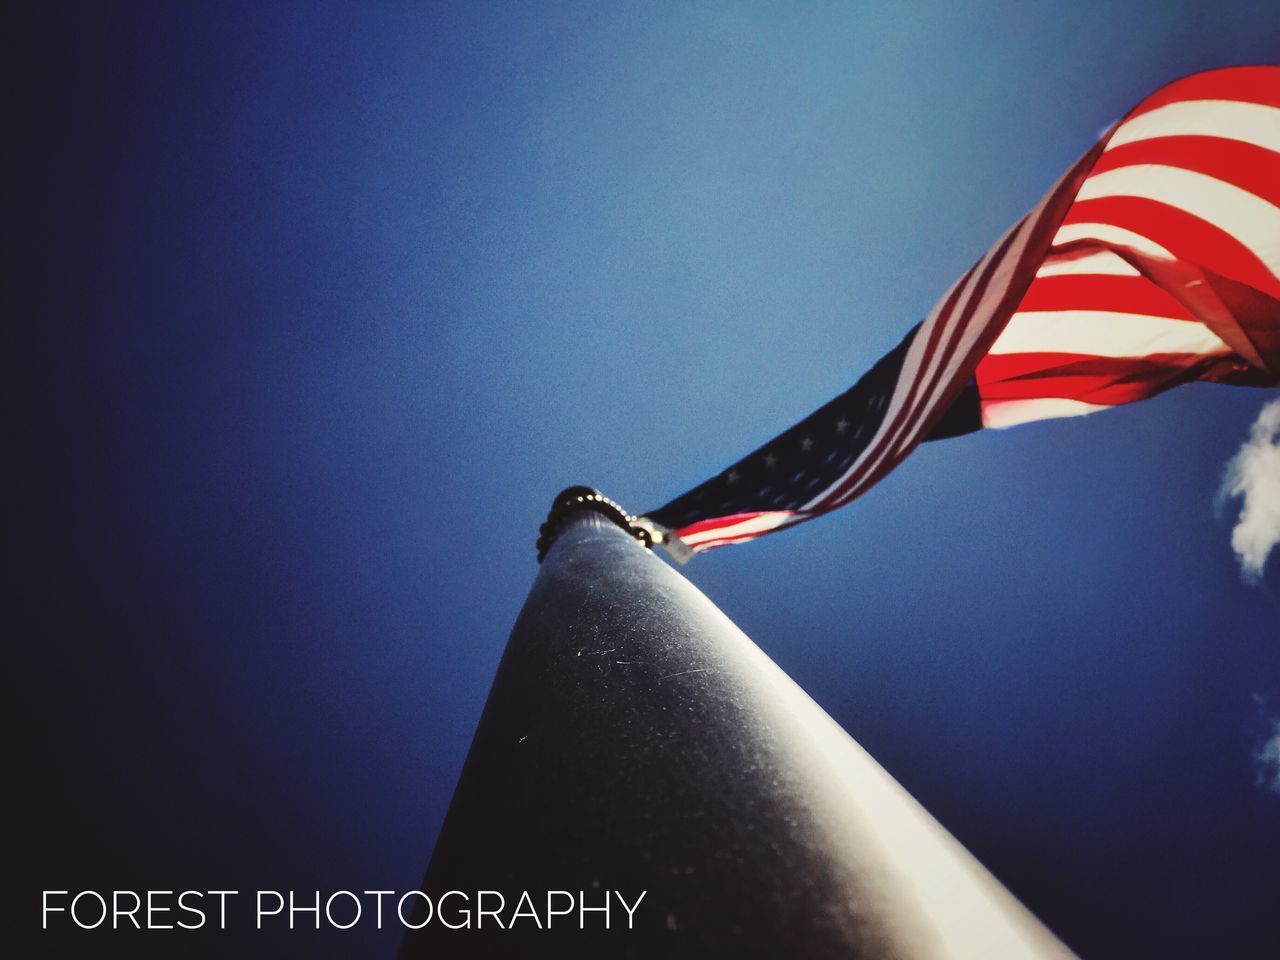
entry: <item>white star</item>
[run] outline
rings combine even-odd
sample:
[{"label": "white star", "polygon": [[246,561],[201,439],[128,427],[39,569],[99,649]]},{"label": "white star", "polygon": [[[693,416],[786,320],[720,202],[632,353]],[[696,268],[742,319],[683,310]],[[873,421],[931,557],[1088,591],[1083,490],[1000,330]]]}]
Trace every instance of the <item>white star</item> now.
[{"label": "white star", "polygon": [[842,417],[836,424],[836,430],[839,434],[845,432],[849,425],[849,422],[846,418]]},{"label": "white star", "polygon": [[775,468],[777,464],[777,457],[771,452],[765,455],[764,461],[766,468],[771,469]]},{"label": "white star", "polygon": [[813,446],[813,441],[809,436],[805,436],[802,441],[801,444],[802,451],[808,452]]},{"label": "white star", "polygon": [[726,476],[727,483],[731,485],[736,483],[740,477],[739,473],[735,470],[730,470]]}]

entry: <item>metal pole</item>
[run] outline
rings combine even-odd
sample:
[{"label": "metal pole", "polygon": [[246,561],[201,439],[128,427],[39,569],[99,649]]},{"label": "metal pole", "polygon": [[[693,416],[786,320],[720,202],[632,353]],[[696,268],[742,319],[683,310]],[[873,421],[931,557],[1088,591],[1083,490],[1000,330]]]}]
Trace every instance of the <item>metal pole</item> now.
[{"label": "metal pole", "polygon": [[[549,550],[507,646],[421,890],[436,901],[429,923],[405,937],[401,957],[526,955],[616,957],[1030,958],[1072,955],[701,592],[642,546],[608,510],[581,509],[549,520]],[[588,908],[611,902],[611,912],[568,912],[570,894]],[[524,891],[538,918],[511,916]],[[499,916],[474,917],[480,890],[484,909],[506,904]],[[615,891],[630,905],[645,892],[630,921]]]}]

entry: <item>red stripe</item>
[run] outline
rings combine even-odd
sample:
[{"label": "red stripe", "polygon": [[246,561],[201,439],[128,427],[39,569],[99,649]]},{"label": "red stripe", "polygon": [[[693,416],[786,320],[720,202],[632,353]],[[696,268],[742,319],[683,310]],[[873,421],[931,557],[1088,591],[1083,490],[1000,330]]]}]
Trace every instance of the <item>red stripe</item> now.
[{"label": "red stripe", "polygon": [[1017,308],[1017,312],[1077,310],[1108,311],[1192,320],[1194,316],[1173,297],[1147,278],[1142,276],[1080,274],[1036,277]]},{"label": "red stripe", "polygon": [[[921,385],[922,378],[918,375],[910,387],[908,395],[888,429],[871,450],[866,451],[851,475],[839,487],[828,490],[819,502],[805,511],[803,520],[827,512],[840,504],[833,504],[833,497],[857,482],[866,471],[873,459],[900,427]],[[929,328],[929,338],[919,364],[919,371],[925,370],[937,348],[939,339],[943,333],[948,319],[977,264],[975,264],[953,287],[944,305]],[[676,531],[677,536],[727,525],[726,518],[710,518]],[[753,538],[771,530],[723,539],[724,543]],[[985,278],[974,292],[970,302],[976,305],[985,286]],[[985,273],[987,278],[1000,257],[999,253],[991,258]],[[720,540],[691,545],[697,550],[720,544]],[[732,522],[760,515],[755,513],[734,515]],[[1017,233],[1016,229],[1010,231],[1001,246],[1005,248]],[[939,372],[945,368],[945,360],[938,368]],[[923,328],[917,335],[924,333]]]},{"label": "red stripe", "polygon": [[[873,460],[864,461],[870,469],[860,487],[854,487],[850,482],[838,490],[831,509],[846,504],[874,485],[904,459],[911,446],[904,446],[911,422],[921,420],[921,414],[918,408],[932,392],[941,377],[945,375],[960,338],[986,293],[992,278],[1002,265],[1010,247],[1023,225],[1025,219],[1009,231],[987,263],[979,280],[970,296],[961,319],[952,325],[942,358],[921,396],[916,395],[924,379],[919,378],[913,383],[911,393],[895,421],[895,431],[885,435],[885,455],[872,467]],[[987,314],[986,323],[995,313]],[[1030,247],[1024,248],[1024,256]]]},{"label": "red stripe", "polygon": [[1117,405],[1147,398],[1177,385],[1197,379],[1201,372],[1221,359],[1200,354],[1159,354],[1138,358],[1114,358],[1062,353],[1029,353],[1009,355],[987,355],[975,371],[982,401],[1047,398],[1062,398],[1094,403]]},{"label": "red stripe", "polygon": [[721,540],[689,545],[693,552],[699,553],[720,547],[737,543],[744,542],[751,539],[755,539],[757,535],[754,534],[740,537],[728,538]]},{"label": "red stripe", "polygon": [[1280,299],[1280,283],[1250,249],[1227,232],[1187,212],[1164,203],[1143,198],[1118,196],[1077,201],[1067,214],[1063,224],[1100,222],[1125,228],[1148,238],[1167,249],[1180,259],[1209,269],[1219,274],[1250,285]]},{"label": "red stripe", "polygon": [[[823,494],[821,499],[809,509],[824,512],[840,505],[839,499],[865,476],[871,465],[901,428],[907,417],[922,382],[923,372],[928,368],[956,304],[978,264],[973,265],[953,288],[943,307],[938,313],[929,329],[929,338],[923,351],[916,375],[909,387],[908,395],[896,413],[887,430],[881,432],[880,437],[872,447],[865,451],[849,477]],[[1009,238],[1013,236],[1016,231],[1010,231]],[[997,258],[993,257],[990,263],[995,263]],[[973,296],[978,296],[976,289]]]},{"label": "red stripe", "polygon": [[1127,117],[1137,116],[1176,101],[1213,99],[1218,100],[1234,100],[1280,107],[1280,66],[1247,66],[1225,68],[1202,72],[1170,83],[1143,100]]},{"label": "red stripe", "polygon": [[697,521],[676,531],[682,538],[687,534],[694,534],[735,524],[767,514],[779,513],[787,511],[764,510],[752,512],[746,512],[708,518]]},{"label": "red stripe", "polygon": [[[774,533],[809,519],[817,514],[807,512],[801,513],[797,512],[777,527],[768,530],[737,534],[733,534],[687,545],[695,552],[699,552],[721,546],[745,541],[757,538],[767,533]],[[688,527],[673,532],[683,539],[684,534],[690,531]]]},{"label": "red stripe", "polygon": [[785,528],[780,528],[759,532],[726,537],[714,540],[701,542],[688,545],[696,552],[702,552],[724,546],[756,539],[764,533],[773,533]]},{"label": "red stripe", "polygon": [[[936,403],[917,417],[919,424],[910,444],[900,440],[896,431],[885,436],[892,444],[883,460],[867,477],[861,487],[855,489],[851,483],[843,484],[835,493],[835,499],[829,494],[821,501],[826,510],[842,506],[872,486],[901,462],[919,440],[928,433],[958,396],[968,375],[1001,332],[1035,274],[1062,219],[1063,213],[1097,159],[1103,146],[1100,142],[1079,159],[1040,204],[1037,218],[1000,302],[981,321],[986,330],[977,339],[961,364],[950,374],[951,381]],[[989,262],[979,286],[971,296],[965,317],[954,328],[959,332],[971,321],[973,311],[981,301],[993,273],[1003,262],[1010,244],[1020,231],[1021,221],[1005,238]],[[925,395],[931,393],[938,379],[946,370],[951,358],[949,349]],[[954,348],[958,340],[953,336],[950,347]],[[905,420],[900,414],[897,425]]]},{"label": "red stripe", "polygon": [[1103,154],[1091,175],[1126,166],[1140,164],[1160,164],[1198,172],[1235,185],[1280,207],[1280,154],[1252,143],[1212,136],[1170,136],[1123,144]]},{"label": "red stripe", "polygon": [[[1032,281],[1053,236],[1060,226],[1064,212],[1094,165],[1104,145],[1100,142],[1078,160],[1058,184],[1051,198],[1042,201],[1043,207],[1001,301],[990,315],[983,334],[977,338],[952,380],[933,409],[925,414],[916,437],[916,443],[933,429],[965,388],[968,373],[973,371],[1006,326],[1026,288]],[[906,456],[912,447],[902,450],[897,462]]]}]

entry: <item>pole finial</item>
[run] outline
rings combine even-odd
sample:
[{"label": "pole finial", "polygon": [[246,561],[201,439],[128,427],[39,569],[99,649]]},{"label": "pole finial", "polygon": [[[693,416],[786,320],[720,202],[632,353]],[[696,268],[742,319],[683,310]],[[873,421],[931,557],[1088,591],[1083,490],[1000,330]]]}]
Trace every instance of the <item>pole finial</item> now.
[{"label": "pole finial", "polygon": [[554,499],[546,520],[540,527],[537,543],[537,559],[540,564],[547,552],[563,530],[570,516],[580,511],[586,510],[599,513],[630,534],[647,549],[652,549],[653,538],[651,532],[644,526],[637,524],[637,518],[629,514],[619,504],[592,488],[585,486],[571,486],[560,492]]}]

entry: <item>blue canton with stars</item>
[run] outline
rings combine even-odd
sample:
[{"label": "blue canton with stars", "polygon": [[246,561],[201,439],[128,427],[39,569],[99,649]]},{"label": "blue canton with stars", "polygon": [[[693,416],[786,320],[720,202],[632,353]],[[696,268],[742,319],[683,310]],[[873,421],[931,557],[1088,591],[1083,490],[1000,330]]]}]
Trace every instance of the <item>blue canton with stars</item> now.
[{"label": "blue canton with stars", "polygon": [[[909,348],[919,329],[917,324],[903,341],[873,366],[855,385],[774,439],[699,486],[645,516],[670,529],[678,529],[708,518],[772,510],[796,510],[837,481],[867,447],[883,420]],[[976,390],[971,383],[927,438],[931,440],[966,433],[981,428]]]}]

